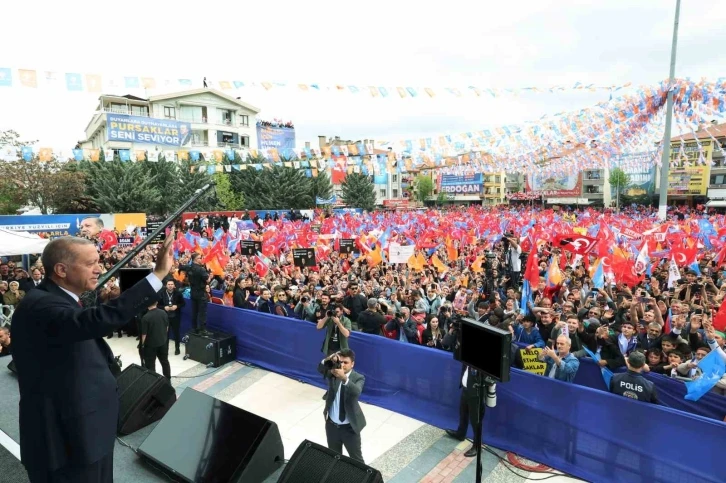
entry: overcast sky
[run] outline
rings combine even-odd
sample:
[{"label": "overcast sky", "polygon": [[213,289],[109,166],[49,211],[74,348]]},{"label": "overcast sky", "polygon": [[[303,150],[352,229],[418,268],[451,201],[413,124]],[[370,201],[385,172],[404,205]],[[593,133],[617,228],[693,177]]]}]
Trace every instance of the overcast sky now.
[{"label": "overcast sky", "polygon": [[[667,78],[676,0],[523,0],[509,2],[374,0],[351,2],[329,0],[253,2],[210,0],[205,2],[127,1],[121,3],[80,0],[61,2],[27,0],[3,4],[1,67],[65,72],[169,78],[192,78],[200,88],[203,75],[213,80],[389,86],[511,88],[581,83],[602,85],[653,84]],[[400,99],[394,94],[384,99],[364,95],[307,93],[294,89],[244,89],[235,94],[262,109],[260,117],[290,119],[296,124],[298,143],[317,140],[318,135],[395,140],[456,133],[534,120],[546,114],[579,109],[609,98],[607,92],[568,92],[480,98],[443,96]],[[69,150],[82,137],[99,95],[60,90],[0,87],[0,129],[14,128],[25,138],[40,139],[40,145]],[[726,3],[722,0],[686,0],[682,1],[676,76],[713,79],[726,75]],[[125,88],[113,94],[129,93]]]}]

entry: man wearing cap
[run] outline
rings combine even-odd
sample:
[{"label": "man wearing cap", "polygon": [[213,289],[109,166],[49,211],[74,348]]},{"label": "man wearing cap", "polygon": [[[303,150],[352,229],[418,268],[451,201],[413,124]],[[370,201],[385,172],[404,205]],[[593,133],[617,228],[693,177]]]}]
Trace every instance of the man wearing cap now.
[{"label": "man wearing cap", "polygon": [[616,394],[640,401],[658,404],[656,389],[654,383],[646,379],[642,374],[645,367],[646,357],[641,351],[633,351],[628,356],[626,360],[628,371],[624,373],[620,373],[613,375],[610,384],[610,392]]},{"label": "man wearing cap", "polygon": [[381,334],[381,326],[386,323],[385,317],[378,312],[379,304],[377,299],[373,298],[369,298],[367,302],[367,309],[360,313],[358,317],[358,324],[361,331],[368,334],[379,335]]}]

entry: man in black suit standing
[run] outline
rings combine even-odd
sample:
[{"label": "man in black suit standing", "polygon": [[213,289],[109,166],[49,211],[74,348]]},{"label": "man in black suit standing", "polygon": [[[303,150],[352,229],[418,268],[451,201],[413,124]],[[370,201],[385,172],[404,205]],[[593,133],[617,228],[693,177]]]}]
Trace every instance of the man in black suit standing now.
[{"label": "man in black suit standing", "polygon": [[[462,390],[461,394],[459,411],[460,415],[459,424],[457,430],[446,429],[446,433],[450,436],[461,441],[466,438],[467,428],[467,423],[470,423],[474,434],[474,439],[472,447],[464,453],[466,457],[476,457],[477,445],[481,445],[481,441],[477,441],[477,423],[480,416],[481,408],[475,386],[476,382],[481,382],[477,370],[463,364],[461,381],[459,386]],[[483,386],[480,390],[484,391]]]},{"label": "man in black suit standing", "polygon": [[213,275],[206,270],[201,254],[194,252],[191,256],[191,264],[179,267],[179,271],[185,272],[190,285],[190,296],[192,304],[192,329],[198,333],[206,334],[206,317],[208,300],[207,299],[206,287]]},{"label": "man in black suit standing", "polygon": [[326,432],[328,448],[341,454],[344,445],[350,457],[364,463],[360,433],[367,423],[358,401],[363,389],[366,377],[354,371],[355,359],[355,353],[349,349],[344,349],[322,360],[318,367],[318,371],[323,374],[329,385],[324,412],[326,423]]},{"label": "man in black suit standing", "polygon": [[155,363],[158,357],[162,370],[162,375],[171,381],[170,367],[168,359],[168,342],[169,320],[166,312],[158,308],[158,303],[155,299],[149,307],[149,311],[141,318],[141,352],[143,355],[144,367],[149,370],[156,372]]},{"label": "man in black suit standing", "polygon": [[171,235],[159,252],[154,272],[109,303],[86,308],[82,307],[79,297],[83,292],[96,289],[102,270],[97,249],[92,241],[82,238],[64,237],[53,240],[45,247],[42,257],[47,276],[37,289],[30,291],[19,305],[13,317],[13,355],[17,370],[20,393],[20,445],[21,459],[32,483],[81,482],[111,483],[113,479],[113,454],[119,414],[119,398],[116,380],[111,369],[115,363],[113,354],[103,338],[108,333],[121,327],[155,300],[163,278],[168,274],[173,262]]},{"label": "man in black suit standing", "polygon": [[167,341],[173,333],[175,343],[175,355],[180,355],[180,330],[181,308],[185,303],[182,293],[176,289],[176,285],[173,279],[167,279],[165,288],[159,292],[159,303],[168,316],[169,324],[169,331]]},{"label": "man in black suit standing", "polygon": [[42,278],[42,273],[39,268],[35,268],[31,270],[31,278],[23,280],[20,287],[22,291],[28,292],[33,289],[38,287],[42,281],[43,277]]}]

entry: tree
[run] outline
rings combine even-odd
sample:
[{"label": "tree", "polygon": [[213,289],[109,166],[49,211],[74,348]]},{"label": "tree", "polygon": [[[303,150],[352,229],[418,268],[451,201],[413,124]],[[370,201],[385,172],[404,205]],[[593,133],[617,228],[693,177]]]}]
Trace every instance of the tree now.
[{"label": "tree", "polygon": [[136,163],[115,161],[101,162],[86,163],[85,167],[88,171],[87,188],[87,193],[101,213],[131,213],[148,212],[152,206],[159,203],[162,195],[156,182],[156,178],[149,175],[144,163]]},{"label": "tree", "polygon": [[[177,165],[174,163],[168,163],[177,166],[177,188],[171,192],[172,205],[175,211],[192,196],[196,190],[201,188],[212,181],[212,177],[206,169],[199,171],[199,166],[189,160],[181,161]],[[213,189],[209,194],[200,198],[190,209],[192,211],[211,211],[217,208],[217,198]],[[159,162],[165,162],[162,157]]]},{"label": "tree", "polygon": [[7,130],[3,131],[0,131],[0,146],[9,145],[18,148],[25,146],[33,145],[38,142],[36,140],[30,141],[20,141],[20,135],[16,131],[12,130]]},{"label": "tree", "polygon": [[616,207],[619,211],[620,197],[620,193],[630,185],[631,179],[629,174],[624,172],[621,168],[617,167],[610,170],[609,181],[611,187],[615,188],[617,197]]},{"label": "tree", "polygon": [[369,176],[358,173],[352,173],[347,175],[342,184],[342,198],[346,206],[360,208],[369,211],[374,209],[376,199],[375,195],[374,186]]},{"label": "tree", "polygon": [[151,214],[161,215],[165,216],[170,214],[178,208],[176,205],[178,197],[180,170],[178,163],[162,162],[145,162],[140,164],[146,169],[146,175],[155,179],[156,181],[155,185],[159,192],[160,196],[157,201],[148,207],[146,211]]},{"label": "tree", "polygon": [[416,177],[416,193],[417,199],[421,202],[425,202],[428,198],[433,192],[434,188],[433,181],[431,177],[425,174],[421,174]]},{"label": "tree", "polygon": [[0,214],[16,215],[18,211],[25,203],[25,201],[22,190],[20,190],[13,180],[3,176],[0,180]]},{"label": "tree", "polygon": [[245,198],[243,194],[239,192],[235,192],[232,188],[229,175],[225,173],[215,173],[212,177],[215,182],[216,197],[219,203],[226,211],[238,211],[244,209],[245,203]]},{"label": "tree", "polygon": [[[57,207],[68,206],[71,200],[82,198],[85,187],[85,178],[82,173],[75,172],[67,168],[66,164],[54,160],[47,162],[32,161],[28,162],[23,161],[0,163],[0,179],[11,180],[15,187],[19,191],[22,204],[34,205],[44,214],[55,212]],[[6,189],[13,185],[5,184]]]},{"label": "tree", "polygon": [[314,203],[316,198],[329,199],[332,195],[333,189],[329,175],[326,170],[320,170],[317,177],[309,178],[310,192],[311,197]]},{"label": "tree", "polygon": [[[310,183],[308,178],[306,178],[302,170],[286,167],[273,166],[271,169],[267,169],[257,172],[263,182],[261,183],[270,194],[269,196],[271,204],[265,207],[271,209],[310,209],[314,204],[314,200],[311,195]],[[254,196],[254,193],[248,193],[248,196]]]}]

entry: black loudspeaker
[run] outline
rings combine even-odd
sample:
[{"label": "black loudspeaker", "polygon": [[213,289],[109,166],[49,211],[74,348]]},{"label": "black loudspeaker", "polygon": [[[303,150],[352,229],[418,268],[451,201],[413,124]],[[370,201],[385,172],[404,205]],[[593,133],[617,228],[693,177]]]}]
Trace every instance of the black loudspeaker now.
[{"label": "black loudspeaker", "polygon": [[225,364],[236,360],[236,336],[231,335],[219,332],[208,332],[205,334],[199,334],[192,331],[187,334],[184,338],[185,348],[185,353],[184,360],[189,359],[205,364],[209,367],[219,367]]},{"label": "black loudspeaker", "polygon": [[176,401],[176,393],[174,389],[166,378],[156,373],[143,368],[135,364],[131,364],[118,376],[117,381],[119,390],[120,406],[118,428],[118,434],[125,435],[132,433],[162,418],[169,410]]},{"label": "black loudspeaker", "polygon": [[188,387],[180,396],[177,402],[137,450],[151,465],[162,469],[167,476],[174,481],[212,483],[255,483],[264,481],[282,466],[284,459],[284,450],[278,427],[271,421]]},{"label": "black loudspeaker", "polygon": [[298,447],[279,478],[278,483],[306,483],[310,482],[325,483],[383,483],[382,475],[379,471],[358,461],[339,454],[321,445],[305,440]]}]

